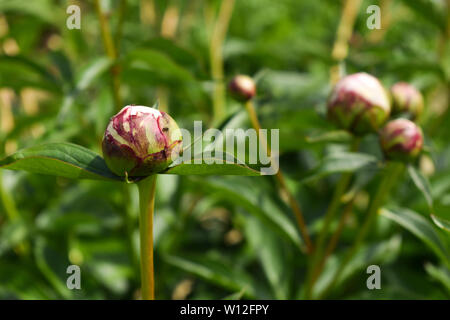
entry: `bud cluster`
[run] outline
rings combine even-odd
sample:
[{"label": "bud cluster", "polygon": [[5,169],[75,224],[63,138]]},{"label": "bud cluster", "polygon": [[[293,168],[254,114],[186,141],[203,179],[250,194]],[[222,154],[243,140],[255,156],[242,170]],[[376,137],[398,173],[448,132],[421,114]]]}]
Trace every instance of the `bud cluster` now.
[{"label": "bud cluster", "polygon": [[406,161],[414,159],[422,151],[424,140],[422,130],[413,122],[407,119],[400,118],[391,121],[381,130],[379,135],[381,147],[385,155],[388,159]]},{"label": "bud cluster", "polygon": [[424,106],[424,101],[422,95],[416,88],[409,84],[404,82],[398,82],[391,87],[392,106],[393,110],[393,114],[401,114],[406,116],[414,120],[418,118],[421,114],[423,110]]},{"label": "bud cluster", "polygon": [[359,135],[377,131],[389,117],[391,109],[388,94],[378,79],[366,73],[356,73],[342,78],[335,86],[328,100],[328,105],[327,114],[329,119],[340,127],[353,133]]}]

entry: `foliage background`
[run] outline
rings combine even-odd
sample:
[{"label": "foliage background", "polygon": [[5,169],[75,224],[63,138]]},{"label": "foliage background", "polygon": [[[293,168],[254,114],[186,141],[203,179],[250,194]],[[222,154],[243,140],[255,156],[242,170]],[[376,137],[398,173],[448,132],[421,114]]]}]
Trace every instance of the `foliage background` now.
[{"label": "foliage background", "polygon": [[[131,104],[151,105],[158,99],[182,128],[192,128],[194,119],[216,127],[246,127],[250,125],[244,109],[225,96],[226,121],[213,116],[213,87],[222,81],[211,70],[210,41],[221,2],[214,0],[170,1],[154,0],[100,1],[117,49],[117,64],[111,68],[113,57],[105,51],[95,1],[20,0],[0,0],[0,153],[2,157],[24,147],[52,141],[68,141],[83,145],[99,153],[102,135],[108,120],[120,106]],[[159,299],[202,299],[245,298],[296,299],[301,298],[307,261],[297,247],[300,241],[291,212],[282,200],[271,177],[197,177],[161,175],[158,180],[155,235],[156,294]],[[116,183],[81,181],[0,170],[0,299],[126,299],[139,297],[138,249],[138,209],[137,188]],[[280,129],[281,163],[291,189],[300,202],[313,235],[318,231],[339,174],[330,169],[317,170],[325,158],[348,147],[344,136],[323,137],[334,129],[323,116],[329,89],[330,68],[334,63],[331,53],[342,8],[341,1],[247,0],[236,2],[223,48],[224,81],[241,72],[254,76],[258,81],[257,108],[263,127]],[[347,73],[366,71],[378,77],[387,87],[400,80],[414,83],[425,96],[426,112],[420,121],[426,136],[427,152],[417,163],[423,175],[429,177],[435,212],[445,224],[450,217],[450,115],[448,111],[450,75],[449,10],[445,0],[365,1],[359,11],[344,68]],[[420,225],[399,224],[383,215],[379,216],[375,228],[331,297],[343,299],[446,299],[450,298],[449,233],[433,223],[426,200],[406,174],[390,197],[388,206],[409,208],[422,218]],[[323,288],[358,229],[377,180],[375,170],[359,170],[355,182],[354,209],[344,231],[337,253],[332,256],[319,283]],[[366,27],[366,9],[371,3],[386,7],[382,12],[383,30],[374,32]],[[370,264],[379,264],[382,270],[382,290],[367,291],[365,269]],[[71,264],[80,265],[82,272],[82,290],[66,289],[66,267]],[[81,30],[66,29],[66,9],[71,3],[81,6]],[[382,159],[375,136],[367,136],[362,143],[362,151]]]}]

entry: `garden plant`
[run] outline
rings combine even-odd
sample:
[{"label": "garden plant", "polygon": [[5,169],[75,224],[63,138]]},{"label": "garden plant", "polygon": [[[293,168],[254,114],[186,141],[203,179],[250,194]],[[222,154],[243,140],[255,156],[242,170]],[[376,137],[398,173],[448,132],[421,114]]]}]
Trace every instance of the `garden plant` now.
[{"label": "garden plant", "polygon": [[[30,1],[0,1],[0,299],[450,299],[450,2],[446,0],[323,0],[247,0],[102,0],[82,1],[38,0]],[[79,279],[73,283],[72,268],[79,271]]]}]

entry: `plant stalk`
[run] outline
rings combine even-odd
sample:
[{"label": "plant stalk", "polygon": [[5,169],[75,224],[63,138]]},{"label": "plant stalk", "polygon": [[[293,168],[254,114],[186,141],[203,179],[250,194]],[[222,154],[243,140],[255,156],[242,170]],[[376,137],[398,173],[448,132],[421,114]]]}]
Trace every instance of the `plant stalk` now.
[{"label": "plant stalk", "polygon": [[216,123],[225,117],[225,90],[223,64],[223,43],[225,39],[234,7],[235,0],[222,0],[217,20],[214,26],[210,42],[210,53],[211,75],[214,82],[213,97],[213,118]]},{"label": "plant stalk", "polygon": [[[315,250],[310,267],[308,271],[306,297],[311,298],[313,287],[321,272],[320,263],[323,258],[325,242],[332,222],[341,204],[343,195],[344,195],[348,187],[353,176],[353,173],[349,172],[341,175],[333,194],[332,200],[325,214],[324,221],[316,243]],[[355,137],[350,148],[351,153],[358,150],[361,139],[358,137]]]},{"label": "plant stalk", "polygon": [[[120,70],[117,64],[118,53],[113,40],[108,20],[104,14],[101,7],[100,0],[95,0],[95,4],[98,18],[99,19],[102,37],[103,42],[107,56],[113,61],[113,66],[111,67],[112,81],[112,88],[114,101],[116,110],[120,110],[121,106],[120,92],[120,80],[119,76]],[[125,10],[125,4],[121,5],[121,10]],[[119,38],[116,43],[120,43]],[[120,36],[121,34],[121,30],[118,34]],[[123,12],[120,13],[123,15]]]},{"label": "plant stalk", "polygon": [[[306,246],[306,253],[310,254],[313,250],[312,242],[299,204],[292,194],[289,190],[285,181],[284,176],[280,168],[276,174],[276,178],[278,182],[283,193],[287,196],[289,204],[291,208],[295,215],[300,232],[305,242]],[[271,151],[270,147],[266,144],[264,139],[261,139],[261,126],[256,113],[252,100],[248,100],[245,105],[253,127],[258,133],[258,140],[265,144],[263,147],[265,148],[269,157],[271,157]]]},{"label": "plant stalk", "polygon": [[140,217],[139,221],[140,229],[140,257],[141,279],[141,294],[143,300],[155,300],[154,287],[154,273],[153,250],[153,221],[156,184],[156,174],[138,182],[140,213]]},{"label": "plant stalk", "polygon": [[375,220],[377,214],[398,178],[399,175],[403,172],[404,166],[402,163],[396,162],[388,162],[383,176],[379,184],[377,192],[372,200],[365,220],[357,235],[353,244],[341,263],[332,280],[320,296],[323,299],[330,293],[334,286],[338,281],[346,267],[355,254],[357,253]]},{"label": "plant stalk", "polygon": [[331,77],[330,75],[332,86],[339,80],[340,76],[340,63],[347,57],[348,53],[348,43],[351,38],[356,18],[362,2],[362,0],[344,0],[341,16],[337,31],[336,39],[333,47],[332,54],[332,58],[336,61],[335,65],[331,67]]}]

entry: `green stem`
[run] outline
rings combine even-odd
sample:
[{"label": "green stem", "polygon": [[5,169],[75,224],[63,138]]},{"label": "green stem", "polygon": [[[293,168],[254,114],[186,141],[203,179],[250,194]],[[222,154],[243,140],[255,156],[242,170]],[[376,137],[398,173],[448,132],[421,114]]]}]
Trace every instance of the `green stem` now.
[{"label": "green stem", "polygon": [[[323,258],[325,246],[325,242],[332,222],[335,215],[342,202],[342,198],[348,187],[354,173],[349,172],[342,174],[340,179],[337,184],[330,204],[325,215],[323,225],[319,234],[314,254],[308,272],[307,281],[306,298],[311,299],[313,287],[321,272],[319,265]],[[361,139],[355,137],[349,151],[354,152],[358,150]]]},{"label": "green stem", "polygon": [[116,31],[115,40],[116,55],[119,56],[120,49],[121,47],[121,43],[123,32],[123,25],[125,20],[125,16],[127,11],[127,0],[121,0],[119,6],[119,17]]},{"label": "green stem", "polygon": [[393,186],[402,172],[404,167],[402,163],[394,162],[389,162],[379,185],[378,190],[371,202],[365,221],[355,239],[355,241],[337,270],[333,279],[323,292],[320,298],[325,298],[330,292],[341,276],[347,265],[356,253],[357,253],[375,220],[377,214],[385,199],[388,195]]},{"label": "green stem", "polygon": [[362,0],[343,0],[343,6],[340,20],[337,31],[336,39],[333,48],[332,53],[332,57],[337,63],[331,67],[331,84],[335,84],[339,80],[340,76],[340,63],[347,57],[348,53],[348,44],[351,37],[358,12],[361,6]]},{"label": "green stem", "polygon": [[[289,190],[285,181],[284,176],[280,168],[276,175],[276,178],[281,189],[283,193],[287,196],[289,205],[294,213],[302,237],[305,242],[306,246],[306,253],[310,254],[313,250],[312,242],[310,238],[306,223],[302,212],[299,204],[295,198]],[[245,105],[253,127],[258,133],[258,140],[260,140],[261,126],[256,113],[252,100],[248,100]],[[271,148],[266,143],[264,146],[265,141],[261,139],[261,143],[266,150],[269,157],[271,156]]]},{"label": "green stem", "polygon": [[154,300],[155,297],[154,292],[154,275],[153,252],[153,222],[154,208],[156,184],[156,174],[143,180],[138,183],[140,210],[140,244],[141,290],[142,300]]},{"label": "green stem", "polygon": [[[118,65],[116,64],[118,55],[117,49],[113,40],[110,28],[109,23],[101,8],[100,0],[95,0],[97,14],[100,24],[101,31],[103,42],[107,56],[112,60],[114,64],[111,68],[112,80],[112,88],[113,94],[116,110],[120,110],[121,106],[120,91],[120,81],[119,76],[120,70]],[[125,9],[122,6],[120,10]]]},{"label": "green stem", "polygon": [[213,101],[214,121],[217,122],[221,120],[225,115],[225,92],[223,64],[223,43],[225,39],[234,6],[235,0],[222,0],[218,17],[211,36],[210,51],[211,74],[214,82]]}]

